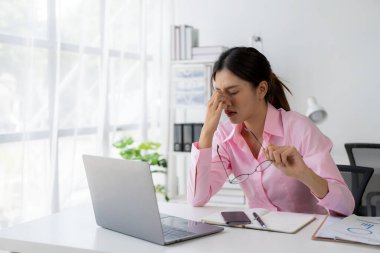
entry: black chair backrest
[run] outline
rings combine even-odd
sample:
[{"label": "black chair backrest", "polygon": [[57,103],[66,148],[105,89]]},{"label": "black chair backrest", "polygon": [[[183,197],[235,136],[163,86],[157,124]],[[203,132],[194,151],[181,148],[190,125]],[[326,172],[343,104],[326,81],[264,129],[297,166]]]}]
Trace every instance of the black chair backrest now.
[{"label": "black chair backrest", "polygon": [[356,165],[376,168],[380,168],[380,144],[370,143],[346,143],[345,146],[346,151],[351,165]]},{"label": "black chair backrest", "polygon": [[[374,168],[374,173],[371,178],[363,195],[362,200],[362,205],[366,207],[367,211],[364,215],[373,216],[380,216],[380,165],[380,143],[346,143],[345,148],[351,165],[361,166]],[[376,206],[378,206],[377,210],[376,212]]]},{"label": "black chair backrest", "polygon": [[358,166],[350,165],[337,165],[337,166],[354,197],[355,201],[355,205],[354,214],[361,215],[362,213],[360,209],[361,204],[361,200],[366,187],[374,171],[373,168]]}]

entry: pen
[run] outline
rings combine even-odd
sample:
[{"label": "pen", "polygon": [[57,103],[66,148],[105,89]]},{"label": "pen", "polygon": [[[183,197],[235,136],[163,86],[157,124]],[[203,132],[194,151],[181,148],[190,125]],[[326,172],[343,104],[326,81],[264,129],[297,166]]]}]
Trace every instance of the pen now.
[{"label": "pen", "polygon": [[267,227],[263,221],[260,217],[256,212],[253,212],[253,217],[254,215],[255,220],[257,220],[262,228],[266,229]]}]

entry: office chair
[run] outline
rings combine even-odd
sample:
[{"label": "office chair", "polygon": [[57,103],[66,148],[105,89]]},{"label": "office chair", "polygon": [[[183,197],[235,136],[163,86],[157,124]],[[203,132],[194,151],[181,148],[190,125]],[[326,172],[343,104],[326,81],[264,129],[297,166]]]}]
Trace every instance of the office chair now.
[{"label": "office chair", "polygon": [[370,179],[374,171],[374,168],[365,167],[350,165],[337,165],[337,166],[341,173],[345,181],[352,193],[354,197],[355,203],[355,208],[353,213],[357,215],[361,215],[364,213],[361,207],[361,201],[363,194]]},{"label": "office chair", "polygon": [[351,165],[362,166],[374,168],[374,173],[363,195],[363,199],[365,199],[364,204],[367,208],[366,216],[380,216],[380,144],[370,143],[346,143],[345,148],[347,152],[349,160]]}]

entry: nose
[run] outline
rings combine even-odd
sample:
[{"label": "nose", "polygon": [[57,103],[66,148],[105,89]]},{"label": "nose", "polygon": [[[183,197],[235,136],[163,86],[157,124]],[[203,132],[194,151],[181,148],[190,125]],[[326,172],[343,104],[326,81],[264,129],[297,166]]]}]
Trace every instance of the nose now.
[{"label": "nose", "polygon": [[226,102],[225,103],[227,107],[230,107],[232,104],[232,100],[230,95],[225,96],[227,97]]}]

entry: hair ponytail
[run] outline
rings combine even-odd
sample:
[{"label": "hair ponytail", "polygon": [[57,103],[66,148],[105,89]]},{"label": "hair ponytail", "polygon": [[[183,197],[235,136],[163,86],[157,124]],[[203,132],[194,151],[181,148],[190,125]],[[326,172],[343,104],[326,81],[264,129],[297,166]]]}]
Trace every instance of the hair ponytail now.
[{"label": "hair ponytail", "polygon": [[287,111],[290,111],[290,107],[285,94],[285,88],[291,95],[291,93],[287,86],[282,83],[272,71],[270,64],[266,57],[253,47],[234,47],[222,53],[219,58],[215,63],[213,68],[212,79],[215,80],[215,76],[217,72],[227,68],[230,71],[240,78],[249,82],[256,88],[262,80],[268,82],[268,91],[265,97],[266,101],[272,104],[276,109],[282,108]]},{"label": "hair ponytail", "polygon": [[270,80],[268,83],[268,91],[266,96],[266,100],[273,105],[276,109],[282,108],[287,111],[290,111],[290,107],[285,94],[285,90],[286,90],[291,94],[292,94],[288,87],[278,79],[278,78],[272,71]]}]

